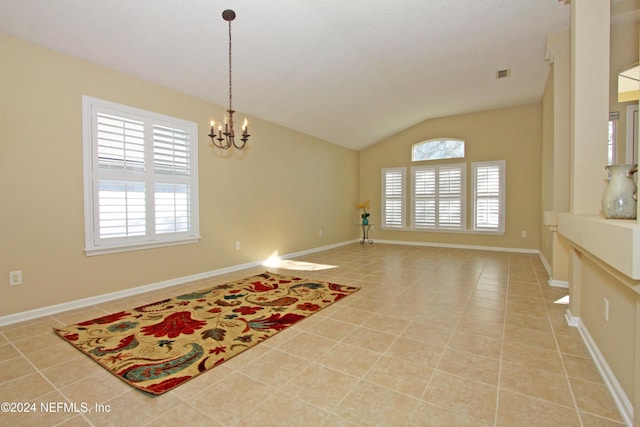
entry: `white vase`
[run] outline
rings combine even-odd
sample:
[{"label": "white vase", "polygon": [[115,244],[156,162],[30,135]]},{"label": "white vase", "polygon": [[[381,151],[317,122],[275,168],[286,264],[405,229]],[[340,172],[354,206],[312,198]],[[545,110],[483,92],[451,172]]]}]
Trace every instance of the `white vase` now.
[{"label": "white vase", "polygon": [[623,165],[609,165],[604,168],[609,171],[608,184],[603,195],[602,204],[602,208],[605,218],[618,219],[635,219],[637,215],[636,186],[633,181],[633,175],[637,170],[637,164],[625,164]]}]

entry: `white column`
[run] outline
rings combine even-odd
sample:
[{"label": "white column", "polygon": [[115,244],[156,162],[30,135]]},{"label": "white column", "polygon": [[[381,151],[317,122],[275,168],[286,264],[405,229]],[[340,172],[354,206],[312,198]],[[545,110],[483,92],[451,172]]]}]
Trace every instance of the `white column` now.
[{"label": "white column", "polygon": [[596,214],[600,212],[602,194],[606,186],[607,142],[608,137],[610,37],[610,0],[571,0],[571,38],[572,42],[571,53],[572,96],[571,105],[571,165],[570,212],[577,214]]}]

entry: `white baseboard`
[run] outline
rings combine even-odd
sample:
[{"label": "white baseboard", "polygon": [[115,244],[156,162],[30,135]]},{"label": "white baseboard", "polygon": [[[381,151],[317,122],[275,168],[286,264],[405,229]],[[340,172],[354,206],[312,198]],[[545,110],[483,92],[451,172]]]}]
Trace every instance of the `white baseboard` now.
[{"label": "white baseboard", "polygon": [[632,427],[633,425],[634,409],[632,404],[626,395],[615,376],[609,367],[605,359],[580,318],[572,315],[568,309],[565,316],[570,326],[577,327],[580,334],[599,371],[617,406],[626,425]]},{"label": "white baseboard", "polygon": [[536,249],[509,248],[505,247],[483,246],[454,244],[439,243],[425,242],[403,241],[387,240],[373,240],[377,243],[399,245],[418,246],[462,249],[505,252],[539,254],[539,251]]},{"label": "white baseboard", "polygon": [[557,280],[553,279],[553,273],[551,267],[544,256],[545,255],[540,251],[539,256],[549,276],[548,284],[552,287],[565,288],[569,289],[569,281]]},{"label": "white baseboard", "polygon": [[569,287],[569,283],[568,281],[564,281],[556,280],[550,278],[548,281],[548,284],[553,287],[564,288],[568,289]]},{"label": "white baseboard", "polygon": [[[256,261],[204,272],[131,288],[124,290],[95,296],[63,303],[3,316],[0,316],[0,326],[8,325],[76,309],[103,303],[118,299],[136,295],[169,287],[216,276],[262,265],[264,261]],[[355,241],[347,241],[312,249],[280,256],[280,258],[285,259],[301,256],[334,248],[354,243]]]}]

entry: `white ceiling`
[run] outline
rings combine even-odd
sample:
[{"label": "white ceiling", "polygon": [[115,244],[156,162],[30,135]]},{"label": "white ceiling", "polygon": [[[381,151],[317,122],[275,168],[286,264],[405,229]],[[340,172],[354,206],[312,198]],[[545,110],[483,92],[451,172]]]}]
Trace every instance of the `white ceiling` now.
[{"label": "white ceiling", "polygon": [[[429,118],[535,102],[541,99],[549,66],[543,59],[547,34],[569,28],[570,6],[554,0],[237,0],[0,0],[0,32],[99,64],[178,91],[212,101],[226,108],[228,101],[228,26],[221,16],[223,9],[233,8],[238,16],[232,25],[233,43],[233,105],[238,117],[261,118],[346,147],[359,150]],[[511,68],[511,78],[496,80],[496,70]],[[260,137],[254,129],[252,140],[258,142]]]}]

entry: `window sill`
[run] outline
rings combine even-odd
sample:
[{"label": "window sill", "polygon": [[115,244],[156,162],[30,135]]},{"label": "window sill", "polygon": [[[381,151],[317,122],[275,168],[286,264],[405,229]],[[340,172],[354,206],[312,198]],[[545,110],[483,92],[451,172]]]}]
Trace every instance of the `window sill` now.
[{"label": "window sill", "polygon": [[439,233],[469,234],[490,235],[503,235],[506,233],[502,230],[496,231],[470,230],[466,229],[462,230],[458,229],[432,229],[422,228],[400,227],[389,227],[381,226],[380,229],[387,231],[395,231],[416,232]]},{"label": "window sill", "polygon": [[125,252],[141,250],[155,248],[188,244],[197,243],[201,237],[197,236],[198,237],[187,238],[179,240],[161,241],[143,243],[139,243],[128,245],[106,246],[99,246],[85,247],[85,254],[88,256],[92,256]]}]

